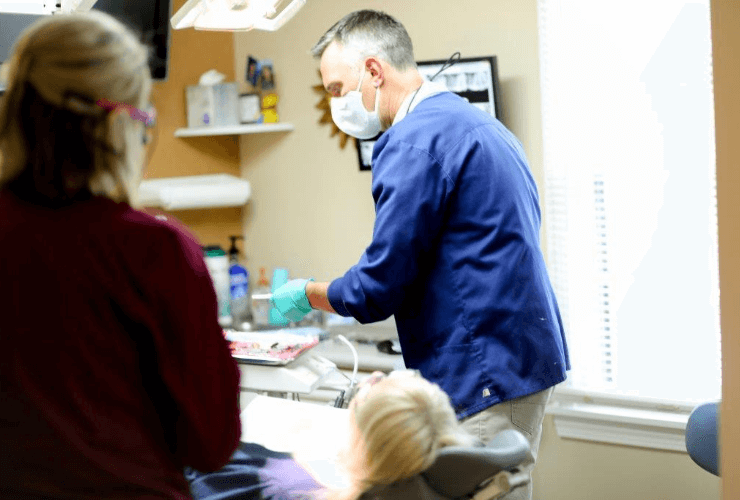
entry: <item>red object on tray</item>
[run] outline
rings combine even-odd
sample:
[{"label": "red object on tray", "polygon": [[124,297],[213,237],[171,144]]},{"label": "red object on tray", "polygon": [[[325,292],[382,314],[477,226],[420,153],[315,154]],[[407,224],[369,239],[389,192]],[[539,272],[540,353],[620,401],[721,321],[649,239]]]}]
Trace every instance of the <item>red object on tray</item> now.
[{"label": "red object on tray", "polygon": [[231,341],[229,344],[232,354],[236,358],[245,360],[266,361],[291,361],[297,358],[301,354],[310,349],[318,344],[318,338],[314,338],[304,343],[291,343],[277,342],[268,348],[262,347],[259,342],[245,341]]}]

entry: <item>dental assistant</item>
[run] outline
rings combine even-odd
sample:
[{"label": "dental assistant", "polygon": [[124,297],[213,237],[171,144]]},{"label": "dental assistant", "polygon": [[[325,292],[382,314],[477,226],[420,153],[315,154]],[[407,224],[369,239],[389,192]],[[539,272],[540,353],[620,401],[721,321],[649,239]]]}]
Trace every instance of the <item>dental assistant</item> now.
[{"label": "dental assistant", "polygon": [[137,190],[145,163],[147,129],[153,126],[153,115],[141,111],[149,101],[152,87],[148,49],[126,25],[101,10],[41,17],[25,30],[12,48],[7,69],[7,92],[0,101],[0,277],[3,286],[0,322],[0,500],[187,500],[192,498],[183,467],[212,472],[226,465],[239,443],[242,428],[239,416],[240,373],[217,319],[217,300],[199,241],[176,223],[163,221],[136,209]]},{"label": "dental assistant", "polygon": [[[361,323],[375,322],[394,315],[406,367],[416,369],[446,392],[464,428],[484,442],[504,428],[517,428],[527,436],[536,460],[545,406],[554,386],[563,381],[570,366],[562,323],[539,243],[540,215],[538,192],[519,140],[497,120],[434,82],[424,80],[416,68],[410,36],[399,22],[382,12],[366,10],[349,13],[326,32],[311,51],[319,59],[323,84],[331,96],[332,119],[343,132],[366,140],[385,130],[374,146],[372,161],[372,190],[376,215],[372,241],[355,266],[329,284],[295,279],[274,292],[273,304],[286,318],[298,322],[312,307],[356,318]],[[515,489],[507,498],[531,498],[531,486]],[[534,459],[525,466],[531,471]]]}]

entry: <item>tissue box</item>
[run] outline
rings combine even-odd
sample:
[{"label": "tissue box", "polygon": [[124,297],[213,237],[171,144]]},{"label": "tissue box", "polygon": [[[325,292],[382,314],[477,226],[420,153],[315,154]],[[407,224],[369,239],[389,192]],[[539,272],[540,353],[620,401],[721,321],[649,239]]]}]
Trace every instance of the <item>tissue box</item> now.
[{"label": "tissue box", "polygon": [[194,85],[186,87],[186,96],[188,127],[221,126],[228,126],[240,124],[238,112],[239,100],[237,82],[210,85]]}]

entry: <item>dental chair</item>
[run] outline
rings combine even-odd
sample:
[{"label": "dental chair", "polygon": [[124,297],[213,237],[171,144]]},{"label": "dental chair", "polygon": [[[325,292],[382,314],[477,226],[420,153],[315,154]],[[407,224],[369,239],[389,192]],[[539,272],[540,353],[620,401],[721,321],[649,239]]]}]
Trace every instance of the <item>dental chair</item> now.
[{"label": "dental chair", "polygon": [[415,477],[386,486],[377,486],[364,494],[360,500],[450,500],[457,499],[490,500],[500,498],[512,489],[527,484],[530,475],[516,468],[530,456],[529,443],[521,433],[515,430],[505,430],[496,435],[493,440],[483,447],[449,447],[441,449],[435,463],[428,469]]},{"label": "dental chair", "polygon": [[[342,488],[345,479],[337,475],[336,459],[345,440],[349,422],[345,409],[292,401],[285,399],[252,394],[242,411],[242,440],[228,464],[218,471],[202,473],[186,467],[185,476],[195,500],[274,500],[283,499],[300,500],[314,498],[311,492],[322,488],[321,483]],[[364,493],[361,500],[492,500],[529,481],[529,474],[517,468],[531,458],[529,443],[523,434],[515,430],[506,430],[496,434],[486,446],[450,447],[442,448],[432,466],[415,477],[385,486],[378,486]]]},{"label": "dental chair", "polygon": [[[434,464],[428,469],[415,477],[385,486],[378,486],[364,493],[360,500],[491,500],[499,498],[514,488],[526,484],[529,479],[529,475],[515,468],[531,456],[528,442],[522,434],[515,430],[505,430],[496,435],[488,445],[480,447],[448,447],[441,450]],[[305,499],[315,498],[310,492],[321,486],[286,453],[273,451],[254,443],[240,443],[229,464],[218,471],[204,474],[186,467],[185,476],[195,500],[254,500]]]}]

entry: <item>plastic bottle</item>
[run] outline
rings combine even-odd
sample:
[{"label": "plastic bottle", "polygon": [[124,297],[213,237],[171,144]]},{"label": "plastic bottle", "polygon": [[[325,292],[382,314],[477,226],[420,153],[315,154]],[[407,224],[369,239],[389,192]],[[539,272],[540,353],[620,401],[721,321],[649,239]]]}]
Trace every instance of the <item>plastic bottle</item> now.
[{"label": "plastic bottle", "polygon": [[218,245],[209,245],[203,247],[204,255],[204,259],[216,292],[218,307],[218,318],[219,324],[223,327],[231,326],[232,320],[230,309],[230,303],[229,262],[225,251]]},{"label": "plastic bottle", "polygon": [[239,263],[239,251],[236,244],[236,239],[244,239],[240,236],[230,236],[231,244],[228,252],[229,260],[230,302],[232,321],[233,327],[240,330],[247,330],[251,328],[249,322],[251,318],[250,309],[250,301],[248,280],[249,274],[246,268]]},{"label": "plastic bottle", "polygon": [[[271,287],[271,292],[273,292],[288,282],[288,273],[287,269],[279,268],[274,269]],[[268,315],[270,324],[279,327],[284,327],[289,325],[290,321],[279,313],[271,304]]]},{"label": "plastic bottle", "polygon": [[[269,324],[269,313],[271,306],[269,299],[252,299],[252,317],[255,328],[266,328]],[[267,278],[265,268],[261,267],[259,270],[259,278],[256,286],[254,290],[254,295],[260,295],[265,296],[271,293],[270,284]]]}]

